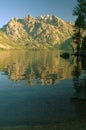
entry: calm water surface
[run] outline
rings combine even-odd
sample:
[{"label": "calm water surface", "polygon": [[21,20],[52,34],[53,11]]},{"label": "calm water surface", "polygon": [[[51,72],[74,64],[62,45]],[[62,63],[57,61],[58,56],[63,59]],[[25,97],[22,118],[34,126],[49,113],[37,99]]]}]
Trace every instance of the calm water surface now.
[{"label": "calm water surface", "polygon": [[0,127],[7,127],[24,126],[40,124],[52,124],[62,122],[74,121],[81,120],[85,120],[86,118],[86,103],[84,102],[78,101],[72,101],[71,99],[75,96],[81,96],[86,94],[81,88],[81,86],[85,87],[85,79],[83,82],[83,76],[85,72],[85,66],[83,61],[77,64],[72,57],[68,60],[63,59],[58,55],[60,55],[58,51],[5,51],[1,51],[0,54]]}]

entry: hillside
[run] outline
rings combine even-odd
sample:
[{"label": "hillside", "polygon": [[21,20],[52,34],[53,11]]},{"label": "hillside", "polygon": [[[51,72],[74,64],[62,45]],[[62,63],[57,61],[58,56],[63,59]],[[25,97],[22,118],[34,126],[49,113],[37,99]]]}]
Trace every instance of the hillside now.
[{"label": "hillside", "polygon": [[4,33],[5,32],[0,31],[0,50],[8,49],[6,50],[13,49],[20,49],[20,46],[18,45],[14,42],[13,42],[11,38]]},{"label": "hillside", "polygon": [[1,30],[2,31],[8,36],[10,37],[11,41],[12,41],[18,45],[21,45],[25,47],[26,48],[56,48],[63,43],[72,36],[73,32],[73,26],[69,21],[69,23],[64,21],[56,16],[52,16],[48,15],[44,16],[40,16],[36,18],[33,17],[29,15],[27,17],[26,15],[23,19],[15,18],[11,19]]}]

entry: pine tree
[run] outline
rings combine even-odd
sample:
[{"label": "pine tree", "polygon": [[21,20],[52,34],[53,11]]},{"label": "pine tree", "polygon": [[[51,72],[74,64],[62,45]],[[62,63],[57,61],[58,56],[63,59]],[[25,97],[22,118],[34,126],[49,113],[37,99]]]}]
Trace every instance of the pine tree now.
[{"label": "pine tree", "polygon": [[83,44],[85,48],[83,49],[86,50],[86,44],[85,46],[86,43],[83,43],[86,41],[82,39],[86,39],[84,38],[86,37],[84,32],[86,31],[86,0],[77,0],[77,5],[74,9],[73,11],[73,15],[77,16],[75,23],[75,27],[74,25],[75,28],[74,41],[76,44],[77,55],[79,55],[80,52],[83,48]]}]

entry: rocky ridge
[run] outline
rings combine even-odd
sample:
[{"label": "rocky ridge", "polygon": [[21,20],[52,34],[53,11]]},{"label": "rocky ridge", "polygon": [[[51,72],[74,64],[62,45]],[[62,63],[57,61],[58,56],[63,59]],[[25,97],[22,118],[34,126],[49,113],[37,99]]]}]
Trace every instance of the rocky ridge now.
[{"label": "rocky ridge", "polygon": [[1,29],[2,32],[6,33],[7,36],[11,38],[10,39],[18,45],[19,44],[25,47],[26,48],[56,48],[60,45],[66,41],[66,40],[71,38],[73,33],[73,24],[69,22],[65,22],[65,21],[61,19],[56,16],[52,15],[39,16],[36,18],[35,18],[30,15],[29,15],[27,16],[26,16],[22,19],[17,18],[13,18],[5,25]]}]

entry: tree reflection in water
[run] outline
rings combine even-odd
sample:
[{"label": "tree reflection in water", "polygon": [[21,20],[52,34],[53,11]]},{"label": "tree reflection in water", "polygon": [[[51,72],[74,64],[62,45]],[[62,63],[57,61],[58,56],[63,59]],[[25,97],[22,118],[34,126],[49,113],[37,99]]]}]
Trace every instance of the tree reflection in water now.
[{"label": "tree reflection in water", "polygon": [[76,57],[75,64],[74,65],[74,69],[72,75],[73,73],[73,79],[74,87],[75,91],[73,99],[86,100],[86,65],[85,67],[86,63],[86,62],[84,58],[80,58],[79,60],[79,57]]},{"label": "tree reflection in water", "polygon": [[76,58],[76,59],[73,72],[73,83],[75,92],[74,93],[73,97],[71,98],[71,102],[74,106],[75,110],[75,116],[76,120],[85,121],[86,121],[86,59],[82,57],[79,59],[80,58]]}]

